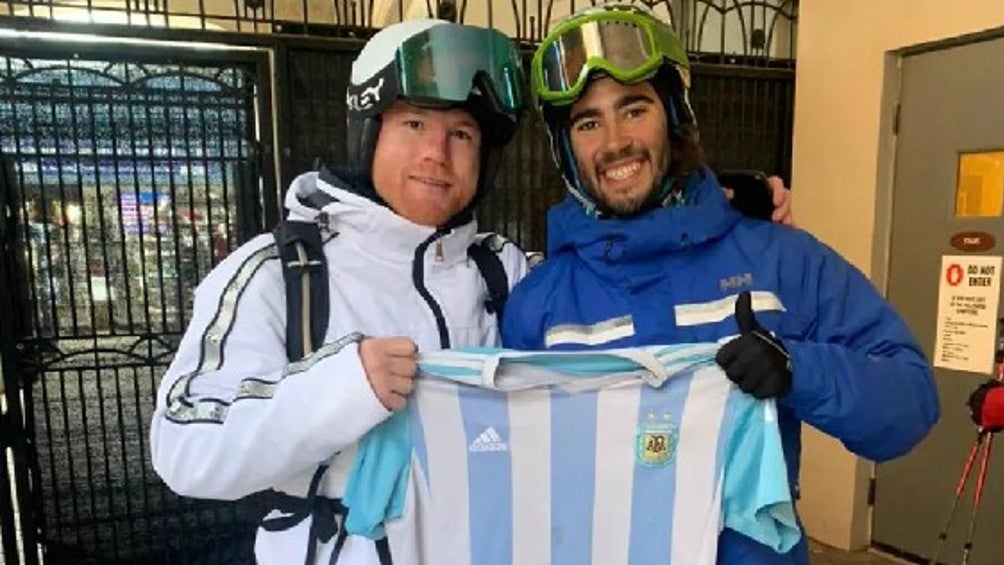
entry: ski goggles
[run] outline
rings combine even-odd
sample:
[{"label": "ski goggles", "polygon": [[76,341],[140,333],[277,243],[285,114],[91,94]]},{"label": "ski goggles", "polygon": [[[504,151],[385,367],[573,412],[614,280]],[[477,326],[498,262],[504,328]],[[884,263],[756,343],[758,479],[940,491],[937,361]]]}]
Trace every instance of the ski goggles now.
[{"label": "ski goggles", "polygon": [[[397,49],[399,76],[399,94],[419,102],[464,102],[472,92],[472,88],[489,88],[500,111],[516,113],[526,107],[520,58],[512,42],[503,34],[495,30],[454,24],[443,24],[434,26],[407,39]],[[487,81],[478,77],[487,77]]]},{"label": "ski goggles", "polygon": [[686,54],[681,43],[664,24],[650,16],[624,10],[607,10],[574,19],[559,25],[543,42],[534,55],[531,70],[531,79],[536,97],[541,101],[557,105],[571,104],[578,98],[586,84],[592,71],[601,70],[621,83],[632,84],[650,78],[666,60],[676,65],[685,88],[689,88],[689,72]]}]

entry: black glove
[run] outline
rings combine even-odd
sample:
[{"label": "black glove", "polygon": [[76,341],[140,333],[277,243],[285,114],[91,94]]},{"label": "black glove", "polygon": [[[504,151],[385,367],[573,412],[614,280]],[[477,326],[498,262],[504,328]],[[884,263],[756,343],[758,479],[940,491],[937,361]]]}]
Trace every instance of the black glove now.
[{"label": "black glove", "polygon": [[[1001,392],[996,390],[1004,385],[998,380],[988,380],[972,392],[967,403],[970,409],[970,415],[976,425],[988,431],[995,432],[1004,430],[1004,412],[1001,408]],[[988,395],[993,397],[991,403],[987,405]]]},{"label": "black glove", "polygon": [[743,391],[758,399],[763,399],[784,396],[790,390],[792,377],[790,358],[783,344],[757,323],[752,310],[750,293],[746,291],[739,295],[736,302],[735,315],[740,332],[740,336],[723,345],[716,354],[716,361],[730,379]]}]

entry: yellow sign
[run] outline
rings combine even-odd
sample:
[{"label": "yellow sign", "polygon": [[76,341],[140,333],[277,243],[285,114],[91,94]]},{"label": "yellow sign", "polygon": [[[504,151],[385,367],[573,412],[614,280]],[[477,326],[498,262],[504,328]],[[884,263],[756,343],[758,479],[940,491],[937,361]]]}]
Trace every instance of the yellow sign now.
[{"label": "yellow sign", "polygon": [[963,153],[959,154],[956,194],[955,217],[1001,217],[1004,204],[1004,151],[993,151],[995,152]]}]

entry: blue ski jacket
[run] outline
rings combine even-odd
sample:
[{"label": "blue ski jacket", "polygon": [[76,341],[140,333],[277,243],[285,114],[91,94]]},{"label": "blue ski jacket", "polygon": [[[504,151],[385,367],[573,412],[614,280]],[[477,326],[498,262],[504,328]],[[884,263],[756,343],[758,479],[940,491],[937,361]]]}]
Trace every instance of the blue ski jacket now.
[{"label": "blue ski jacket", "polygon": [[[904,455],[924,438],[939,416],[937,394],[930,367],[909,329],[861,272],[806,232],[742,216],[728,204],[713,173],[704,169],[689,178],[681,205],[654,209],[634,218],[598,218],[588,215],[571,196],[548,211],[548,258],[517,285],[506,306],[502,340],[506,347],[521,349],[589,349],[728,340],[739,333],[734,317],[735,298],[741,291],[751,291],[757,321],[780,338],[791,357],[793,375],[791,391],[778,400],[780,426],[792,495],[797,497],[800,448],[800,425],[803,421],[840,440],[851,452],[877,462]],[[770,549],[727,529],[719,539],[718,563],[809,563],[805,539],[788,554],[774,554]]]}]

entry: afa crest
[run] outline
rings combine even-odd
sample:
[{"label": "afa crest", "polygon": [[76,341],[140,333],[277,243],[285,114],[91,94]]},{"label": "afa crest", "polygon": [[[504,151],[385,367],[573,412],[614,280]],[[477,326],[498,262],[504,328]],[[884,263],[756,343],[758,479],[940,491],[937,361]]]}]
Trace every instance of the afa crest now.
[{"label": "afa crest", "polygon": [[640,424],[636,435],[635,452],[637,462],[647,467],[661,467],[672,463],[676,450],[678,433],[668,413],[657,414],[649,413],[644,421]]}]

